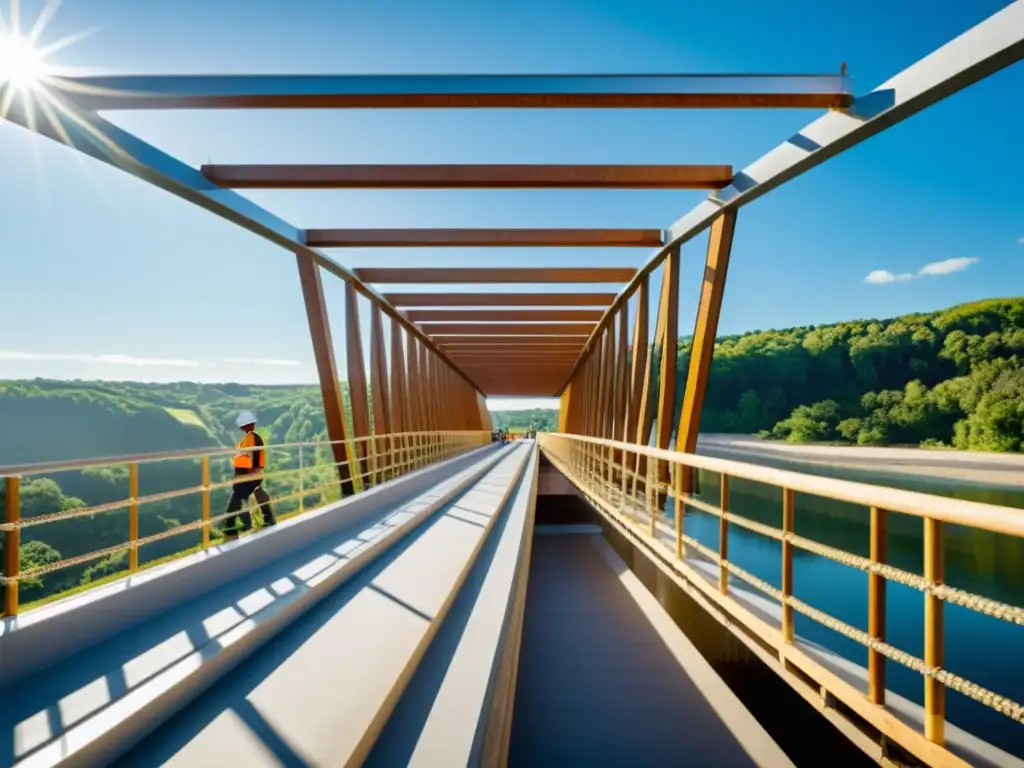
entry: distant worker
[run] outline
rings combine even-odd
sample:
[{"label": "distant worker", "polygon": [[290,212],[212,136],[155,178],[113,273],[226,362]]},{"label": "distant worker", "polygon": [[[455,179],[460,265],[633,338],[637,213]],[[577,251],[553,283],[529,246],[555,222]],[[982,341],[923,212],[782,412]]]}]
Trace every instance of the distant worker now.
[{"label": "distant worker", "polygon": [[[238,445],[239,453],[234,456],[232,461],[236,478],[241,478],[247,475],[260,473],[266,468],[266,450],[251,450],[266,445],[261,437],[255,430],[257,418],[251,411],[242,411],[236,419],[236,425],[243,431],[244,435]],[[254,496],[259,505],[265,526],[274,526],[276,522],[270,503],[270,496],[262,487],[263,478],[252,480],[239,480],[234,483],[232,495],[228,503],[226,514],[236,513],[240,511],[244,501]],[[252,527],[251,514],[248,510],[238,515],[226,518],[226,536],[230,538],[237,536],[239,519],[242,531],[249,531]]]}]

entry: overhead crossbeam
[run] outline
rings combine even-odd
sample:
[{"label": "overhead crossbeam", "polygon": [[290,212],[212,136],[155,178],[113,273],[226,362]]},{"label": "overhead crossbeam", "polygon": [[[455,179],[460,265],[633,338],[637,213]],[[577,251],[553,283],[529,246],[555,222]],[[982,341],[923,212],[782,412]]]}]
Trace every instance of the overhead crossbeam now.
[{"label": "overhead crossbeam", "polygon": [[509,347],[536,348],[540,350],[577,350],[582,349],[585,342],[575,338],[561,339],[552,339],[536,337],[528,337],[517,339],[504,336],[488,336],[481,338],[477,336],[441,336],[433,341],[439,347],[445,350],[445,357],[448,351],[455,352],[464,349],[493,349],[497,347]]},{"label": "overhead crossbeam", "polygon": [[536,324],[458,323],[424,323],[419,325],[424,332],[433,337],[440,335],[476,335],[485,336],[489,335],[506,336],[544,336],[563,335],[588,337],[596,323],[540,323]]},{"label": "overhead crossbeam", "polygon": [[733,178],[731,165],[460,165],[423,164],[419,165],[202,165],[201,172],[212,183],[223,188],[243,189],[517,189],[720,189],[729,185]]},{"label": "overhead crossbeam", "polygon": [[431,310],[411,310],[406,312],[406,317],[415,322],[568,322],[596,322],[601,319],[603,312],[599,309],[528,309],[506,310],[469,309],[459,310],[429,309]]},{"label": "overhead crossbeam", "polygon": [[100,76],[55,79],[54,86],[62,96],[90,110],[152,109],[503,108],[840,108],[853,103],[848,80],[840,75],[710,75],[658,74],[650,75],[342,75]]},{"label": "overhead crossbeam", "polygon": [[486,283],[621,283],[631,280],[637,271],[633,267],[611,268],[561,268],[553,267],[523,268],[365,268],[353,270],[360,279],[368,283],[432,284],[463,283],[481,284]]},{"label": "overhead crossbeam", "polygon": [[518,360],[540,362],[560,361],[575,362],[574,352],[558,351],[548,353],[513,349],[503,350],[495,350],[478,350],[454,352],[449,357],[454,361],[464,361],[485,359]]},{"label": "overhead crossbeam", "polygon": [[662,231],[655,229],[311,229],[306,231],[306,244],[312,247],[408,248],[413,247],[659,247],[663,245]]},{"label": "overhead crossbeam", "polygon": [[540,294],[518,293],[429,293],[425,294],[407,293],[390,293],[383,297],[395,307],[429,306],[433,307],[452,306],[479,306],[483,307],[508,306],[522,307],[527,306],[541,307],[546,306],[562,307],[571,306],[609,306],[615,299],[615,293],[546,293]]}]

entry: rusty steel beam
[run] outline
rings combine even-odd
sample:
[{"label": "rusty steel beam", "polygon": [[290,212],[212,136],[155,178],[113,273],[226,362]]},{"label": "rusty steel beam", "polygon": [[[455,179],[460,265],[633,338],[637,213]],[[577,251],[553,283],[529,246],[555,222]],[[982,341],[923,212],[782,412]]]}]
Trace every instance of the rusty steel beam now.
[{"label": "rusty steel beam", "polygon": [[525,165],[498,164],[488,165],[395,165],[202,165],[201,172],[206,179],[219,187],[233,189],[482,189],[722,189],[733,181],[731,165]]},{"label": "rusty steel beam", "polygon": [[572,306],[608,306],[615,300],[616,294],[610,293],[543,293],[539,294],[521,293],[390,293],[383,297],[395,307],[483,306],[492,307],[499,306],[534,307],[549,306],[561,307]]},{"label": "rusty steel beam", "polygon": [[360,280],[370,283],[412,284],[459,283],[621,283],[632,279],[637,271],[631,267],[574,268],[541,267],[531,268],[364,268],[354,270]]},{"label": "rusty steel beam", "polygon": [[311,247],[401,248],[416,247],[661,247],[663,243],[662,232],[656,229],[308,229],[306,233],[306,244]]},{"label": "rusty steel beam", "polygon": [[431,309],[406,311],[406,317],[415,322],[521,322],[598,322],[604,313],[599,309],[529,309],[507,310],[470,309],[458,310]]}]

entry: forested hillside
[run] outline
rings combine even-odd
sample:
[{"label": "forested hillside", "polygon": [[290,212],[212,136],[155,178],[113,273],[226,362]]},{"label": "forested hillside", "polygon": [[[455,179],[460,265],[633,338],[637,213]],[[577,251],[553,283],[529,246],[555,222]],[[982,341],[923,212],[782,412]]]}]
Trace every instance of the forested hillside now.
[{"label": "forested hillside", "polygon": [[558,411],[551,409],[531,409],[527,410],[492,412],[494,427],[507,429],[517,432],[533,429],[539,431],[556,431],[558,422]]},{"label": "forested hillside", "polygon": [[[0,465],[101,457],[205,447],[234,446],[239,434],[233,420],[242,408],[256,411],[260,419],[259,431],[269,444],[308,442],[324,438],[325,426],[319,389],[312,386],[273,387],[180,383],[165,385],[125,382],[77,382],[36,380],[0,382]],[[24,477],[21,490],[21,515],[26,518],[125,500],[129,495],[127,468],[122,465]],[[119,545],[127,540],[127,512],[124,508],[23,529],[20,561],[24,570]],[[22,583],[22,600],[28,602],[122,572],[127,569],[127,553],[123,551],[71,567]],[[139,506],[140,536],[145,538],[200,519],[201,496],[194,494]],[[140,492],[143,496],[197,486],[202,479],[198,460],[188,459],[139,465]],[[337,493],[327,451],[304,450],[303,503],[314,507]],[[295,510],[299,504],[299,476],[293,472],[267,480],[278,515]],[[201,538],[195,530],[149,544],[140,549],[140,562],[150,562],[196,546]],[[271,471],[288,471],[298,468],[297,449],[270,451]],[[227,458],[210,461],[213,483],[228,478],[230,470]],[[212,492],[213,514],[220,514],[226,504],[228,489]],[[348,392],[342,389],[347,410]]]},{"label": "forested hillside", "polygon": [[[703,432],[757,433],[794,442],[839,441],[863,444],[943,444],[964,450],[1021,451],[1024,430],[1024,298],[978,302],[932,313],[908,315],[889,320],[865,320],[781,330],[761,331],[718,339],[701,426]],[[689,341],[680,341],[680,382],[685,374],[690,348]]]}]

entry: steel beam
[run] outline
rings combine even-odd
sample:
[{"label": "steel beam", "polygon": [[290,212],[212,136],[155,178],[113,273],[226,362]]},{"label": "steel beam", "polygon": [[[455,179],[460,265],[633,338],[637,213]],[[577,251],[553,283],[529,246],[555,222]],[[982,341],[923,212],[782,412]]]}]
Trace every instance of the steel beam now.
[{"label": "steel beam", "polygon": [[[14,96],[6,116],[7,120],[60,143],[154,185],[229,221],[297,255],[309,257],[330,273],[353,285],[367,298],[381,303],[382,310],[411,334],[436,351],[429,339],[376,291],[357,277],[354,272],[304,242],[304,230],[295,227],[239,194],[214,186],[197,170],[93,113],[77,109],[44,89],[35,94],[37,105],[32,112],[27,112],[22,98]],[[4,91],[0,88],[0,104],[4,101]]]},{"label": "steel beam", "polygon": [[854,108],[844,112],[832,111],[809,124],[796,134],[736,174],[733,182],[722,190],[711,195],[669,227],[665,246],[655,253],[620,292],[591,336],[585,350],[573,371],[575,375],[583,361],[594,348],[603,329],[644,278],[660,266],[672,248],[680,246],[703,232],[727,209],[738,209],[850,148],[915,115],[928,107],[1024,58],[1024,1],[1011,4],[905,69],[864,96],[856,98]]},{"label": "steel beam", "polygon": [[487,307],[504,306],[553,306],[557,307],[576,306],[609,306],[617,296],[613,293],[545,293],[539,294],[515,293],[389,293],[383,296],[393,305],[397,307],[426,306],[483,306]]},{"label": "steel beam", "polygon": [[615,283],[630,280],[636,272],[633,267],[618,268],[365,268],[354,270],[357,277],[367,283],[390,284],[481,283]]},{"label": "steel beam", "polygon": [[306,231],[306,244],[312,247],[406,248],[413,247],[659,247],[663,244],[662,231],[655,229],[311,229]]},{"label": "steel beam", "polygon": [[835,108],[848,106],[852,100],[846,79],[838,75],[717,75],[652,74],[642,75],[210,75],[98,76],[54,79],[53,87],[84,108],[94,110],[140,109],[453,108]]},{"label": "steel beam", "polygon": [[483,165],[397,165],[203,165],[200,170],[206,179],[221,188],[244,189],[666,189],[721,189],[733,181],[732,167],[728,165],[515,165],[505,164]]},{"label": "steel beam", "polygon": [[520,322],[597,322],[603,314],[599,309],[539,309],[503,310],[468,309],[460,310],[433,310],[413,310],[406,312],[406,317],[415,322]]}]

